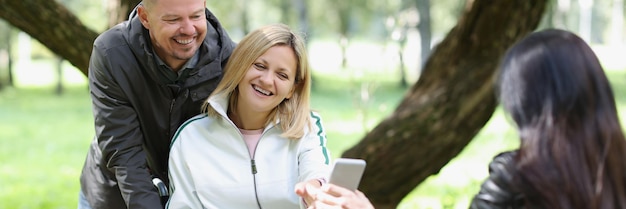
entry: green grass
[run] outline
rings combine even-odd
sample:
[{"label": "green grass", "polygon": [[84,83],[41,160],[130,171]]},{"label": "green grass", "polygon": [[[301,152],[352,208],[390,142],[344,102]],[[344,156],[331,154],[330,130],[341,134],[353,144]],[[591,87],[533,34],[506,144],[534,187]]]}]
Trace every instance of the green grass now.
[{"label": "green grass", "polygon": [[76,201],[79,185],[78,178],[88,145],[93,135],[91,109],[87,89],[83,87],[68,88],[66,94],[57,97],[50,88],[4,89],[0,92],[0,163],[0,204],[0,208],[76,208]]},{"label": "green grass", "polygon": [[[93,125],[90,100],[83,76],[73,70],[68,70],[64,75],[67,84],[66,93],[60,96],[55,95],[52,82],[47,81],[18,80],[18,88],[7,88],[0,90],[0,208],[76,208],[79,185],[78,179],[88,146],[93,136]],[[402,99],[406,89],[398,87],[394,71],[388,68],[369,69],[364,65],[348,70],[337,70],[335,65],[316,67],[314,88],[312,96],[312,107],[321,113],[327,131],[329,148],[334,157],[340,156],[341,152],[355,144],[368,130],[372,128],[383,118],[395,109],[398,102]],[[502,151],[515,148],[517,144],[517,135],[499,108],[489,122],[459,156],[454,159],[436,175],[430,177],[404,199],[398,207],[403,209],[414,208],[467,208],[471,197],[478,191],[480,184],[487,175],[487,165],[493,156]],[[626,109],[626,71],[608,71],[620,110]],[[30,77],[38,67],[32,67],[18,73],[19,78]],[[44,71],[49,79],[56,74]],[[368,73],[359,73],[356,69],[366,69]],[[624,111],[620,111],[621,118],[625,118]]]},{"label": "green grass", "polygon": [[[323,74],[321,75],[316,75],[312,95],[312,108],[321,113],[328,137],[328,144],[334,157],[339,157],[341,153],[355,143],[379,122],[380,119],[391,113],[405,93],[405,89],[400,87],[393,81],[374,81],[373,78],[364,78],[360,80],[351,80],[349,78]],[[368,95],[369,98],[366,100],[360,95]]]}]

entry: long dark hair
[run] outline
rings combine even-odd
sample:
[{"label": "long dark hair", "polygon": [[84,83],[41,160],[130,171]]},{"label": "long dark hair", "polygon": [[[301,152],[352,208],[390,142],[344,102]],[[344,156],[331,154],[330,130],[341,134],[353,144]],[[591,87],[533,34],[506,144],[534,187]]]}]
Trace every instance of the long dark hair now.
[{"label": "long dark hair", "polygon": [[618,117],[612,89],[596,56],[590,47],[580,38],[571,32],[555,29],[549,29],[531,34],[508,50],[501,64],[497,89],[502,106],[515,122],[519,131],[521,142],[515,161],[514,186],[524,195],[526,208],[566,208],[609,209],[626,208],[626,143]]}]

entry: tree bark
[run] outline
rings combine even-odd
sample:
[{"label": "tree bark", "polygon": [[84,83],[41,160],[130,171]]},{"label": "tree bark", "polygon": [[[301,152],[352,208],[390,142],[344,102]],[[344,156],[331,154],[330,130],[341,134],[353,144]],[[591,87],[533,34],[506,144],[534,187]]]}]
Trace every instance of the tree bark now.
[{"label": "tree bark", "polygon": [[508,47],[537,27],[544,11],[548,0],[521,1],[517,0],[475,0],[470,10],[466,11],[457,24],[434,50],[424,67],[423,72],[417,83],[413,85],[395,111],[371,131],[357,144],[343,153],[341,157],[364,158],[368,163],[360,188],[378,209],[395,208],[404,197],[429,176],[435,174],[464,148],[487,122],[495,110],[496,102],[492,79],[497,68],[497,64]]},{"label": "tree bark", "polygon": [[53,52],[59,55],[67,60],[87,75],[88,65],[93,43],[98,34],[83,25],[79,19],[70,12],[62,5],[58,4],[57,1],[45,0],[23,0],[19,1],[13,0],[0,0],[0,17],[6,20],[14,26],[25,32],[46,46]]}]

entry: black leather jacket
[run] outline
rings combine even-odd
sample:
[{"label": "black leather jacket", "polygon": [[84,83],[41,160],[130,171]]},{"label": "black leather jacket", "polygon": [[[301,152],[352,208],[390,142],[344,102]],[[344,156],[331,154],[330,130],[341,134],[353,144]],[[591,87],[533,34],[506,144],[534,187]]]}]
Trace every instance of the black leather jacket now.
[{"label": "black leather jacket", "polygon": [[490,175],[481,186],[479,193],[474,197],[470,206],[470,209],[514,209],[523,208],[523,195],[516,191],[512,183],[514,168],[515,168],[514,159],[517,152],[513,151],[501,153],[495,157],[489,166],[489,171]]},{"label": "black leather jacket", "polygon": [[196,67],[190,71],[187,78],[175,84],[167,84],[159,76],[148,32],[141,24],[136,14],[131,15],[129,20],[117,25],[100,35],[95,41],[89,67],[89,86],[93,103],[93,111],[95,123],[95,136],[87,155],[80,179],[82,191],[93,208],[162,208],[159,197],[151,181],[152,176],[157,176],[168,185],[167,166],[170,142],[180,124],[189,118],[200,113],[200,109],[203,102],[215,88],[222,77],[222,70],[235,45],[212,13],[206,9],[207,23],[207,35],[200,49],[200,56]]}]

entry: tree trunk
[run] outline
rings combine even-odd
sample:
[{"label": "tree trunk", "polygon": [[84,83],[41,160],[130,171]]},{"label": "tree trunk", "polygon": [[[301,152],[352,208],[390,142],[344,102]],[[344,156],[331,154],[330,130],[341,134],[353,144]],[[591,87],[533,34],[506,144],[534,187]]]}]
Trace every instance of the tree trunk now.
[{"label": "tree trunk", "polygon": [[128,19],[128,17],[130,13],[141,1],[142,0],[107,0],[106,3],[107,10],[109,15],[108,26],[109,28],[115,25]]},{"label": "tree trunk", "polygon": [[308,10],[307,1],[305,0],[292,0],[292,5],[293,3],[297,15],[299,27],[299,29],[305,36],[304,40],[307,46],[309,44],[313,34],[309,34],[310,30],[309,27]]},{"label": "tree trunk", "polygon": [[12,51],[13,44],[12,46],[13,38],[13,30],[11,26],[9,26],[8,36],[6,37],[7,39],[7,51],[8,61],[7,65],[8,75],[8,86],[12,87],[16,86],[14,85],[13,72],[13,49]]},{"label": "tree trunk", "polygon": [[62,95],[64,91],[63,84],[63,63],[64,59],[61,57],[57,55],[55,58],[56,62],[57,76],[57,83],[55,91],[55,94],[60,96],[61,95]]},{"label": "tree trunk", "polygon": [[339,21],[338,23],[339,37],[339,45],[341,49],[341,60],[342,58],[341,65],[342,69],[347,70],[347,50],[351,34],[350,35],[351,12],[350,7],[351,9],[351,1],[347,0],[342,0],[337,2],[335,6]]},{"label": "tree trunk", "polygon": [[248,19],[249,14],[248,13],[249,9],[248,8],[250,3],[246,0],[238,0],[239,7],[241,8],[241,26],[243,33],[244,34],[248,34],[250,31],[250,23]]},{"label": "tree trunk", "polygon": [[417,26],[420,36],[420,43],[421,51],[420,56],[421,54],[420,65],[419,69],[421,72],[421,69],[428,58],[430,54],[431,38],[432,37],[431,33],[430,4],[430,0],[416,0],[416,6],[418,10],[419,16],[419,23]]},{"label": "tree trunk", "polygon": [[25,32],[46,46],[54,53],[59,55],[67,60],[87,75],[88,65],[93,43],[98,34],[82,24],[79,19],[56,1],[46,0],[23,0],[19,1],[13,0],[0,0],[0,17],[6,20],[14,26]]},{"label": "tree trunk", "polygon": [[[292,3],[294,8],[296,12],[299,29],[298,27],[300,33],[304,34],[303,36],[306,47],[307,46],[309,46],[314,35],[310,33],[308,8],[307,1],[308,0],[292,0]],[[313,77],[312,75],[311,88],[315,88],[317,85],[317,80],[314,75]],[[311,48],[307,47],[307,50]]]},{"label": "tree trunk", "polygon": [[611,34],[611,39],[610,44],[614,46],[620,46],[620,48],[623,44],[623,40],[624,18],[624,1],[622,0],[613,0],[612,3]]},{"label": "tree trunk", "polygon": [[[406,66],[404,52],[407,46],[408,26],[406,22],[401,25],[400,34],[400,35],[397,41],[399,45],[398,53],[400,66],[399,71],[400,69],[400,86],[401,88],[405,88],[409,86],[407,79]],[[421,67],[418,68],[421,69]]]},{"label": "tree trunk", "polygon": [[398,52],[400,67],[399,66],[400,78],[400,86],[401,88],[405,88],[408,87],[408,83],[407,78],[406,67],[404,57],[404,51],[406,43],[406,38],[400,42],[400,46]]},{"label": "tree trunk", "polygon": [[578,0],[579,6],[580,17],[579,22],[579,33],[580,37],[588,43],[591,43],[591,39],[592,19],[592,12],[593,0]]},{"label": "tree trunk", "polygon": [[517,0],[475,0],[470,10],[465,13],[443,41],[435,49],[425,64],[423,72],[418,81],[408,92],[393,114],[379,124],[357,144],[343,153],[341,157],[364,158],[368,163],[360,188],[378,209],[395,208],[404,197],[429,176],[435,174],[466,146],[490,118],[496,106],[496,102],[492,79],[497,68],[497,64],[508,47],[536,28],[542,16],[548,0],[521,1]]},{"label": "tree trunk", "polygon": [[281,13],[280,22],[284,24],[290,25],[289,23],[291,18],[290,17],[290,1],[288,0],[280,0],[279,5],[279,6]]},{"label": "tree trunk", "polygon": [[568,11],[571,9],[571,0],[557,0],[556,5],[556,10],[554,16],[555,16],[553,22],[555,27],[560,28],[570,28],[569,25]]},{"label": "tree trunk", "polygon": [[[7,76],[6,80],[1,74],[0,77],[0,90],[5,86],[11,86],[11,74],[10,70],[11,66],[11,38],[12,32],[11,28],[13,28],[8,24],[3,23],[5,22],[0,22],[0,37],[4,38],[0,44],[0,64],[7,64],[4,66],[0,66],[0,69],[6,66]],[[4,73],[1,69],[0,71]],[[7,54],[3,54],[3,52]],[[6,62],[3,61],[6,60]]]}]

